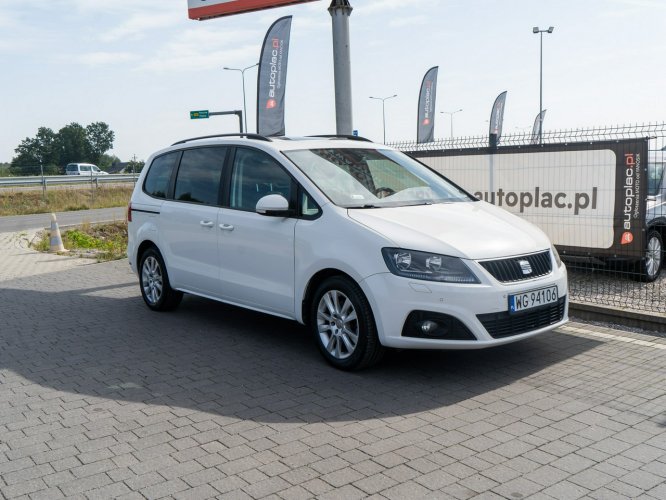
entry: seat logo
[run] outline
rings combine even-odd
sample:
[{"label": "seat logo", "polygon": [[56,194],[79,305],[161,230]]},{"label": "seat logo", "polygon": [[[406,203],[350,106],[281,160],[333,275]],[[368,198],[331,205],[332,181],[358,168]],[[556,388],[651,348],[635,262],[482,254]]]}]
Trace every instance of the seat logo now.
[{"label": "seat logo", "polygon": [[528,275],[532,273],[532,269],[531,264],[526,260],[522,260],[522,259],[517,262],[520,266],[523,275]]}]

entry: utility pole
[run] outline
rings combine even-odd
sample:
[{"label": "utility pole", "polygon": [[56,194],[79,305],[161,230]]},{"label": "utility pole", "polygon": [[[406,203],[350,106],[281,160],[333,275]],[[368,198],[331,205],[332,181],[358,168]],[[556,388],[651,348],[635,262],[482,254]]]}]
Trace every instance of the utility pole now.
[{"label": "utility pole", "polygon": [[349,18],[353,9],[348,0],[332,0],[328,10],[332,18],[333,53],[334,65],[335,98],[336,114],[336,134],[341,135],[351,135],[353,130],[352,107],[352,98],[350,56]]},{"label": "utility pole", "polygon": [[540,35],[540,95],[539,118],[539,126],[538,135],[539,143],[542,144],[543,120],[543,53],[543,33],[553,33],[554,28],[555,27],[551,26],[547,29],[542,30],[537,27],[533,27],[533,33]]}]

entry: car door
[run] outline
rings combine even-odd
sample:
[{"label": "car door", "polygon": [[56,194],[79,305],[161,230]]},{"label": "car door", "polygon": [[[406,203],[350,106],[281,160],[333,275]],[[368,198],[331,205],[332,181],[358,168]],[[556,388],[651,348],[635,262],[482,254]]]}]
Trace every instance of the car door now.
[{"label": "car door", "polygon": [[170,278],[174,287],[218,298],[219,287],[218,248],[217,220],[219,208],[221,177],[227,152],[226,147],[202,147],[184,151],[176,174],[172,199],[165,201],[161,208],[160,221],[161,240]]},{"label": "car door", "polygon": [[279,162],[263,151],[238,147],[235,152],[229,178],[229,188],[226,207],[220,209],[218,217],[220,284],[222,293],[226,300],[241,305],[293,317],[294,311],[294,234],[296,217],[279,217],[260,215],[255,212],[256,203],[262,197],[269,194],[281,194],[294,206],[296,184]]}]

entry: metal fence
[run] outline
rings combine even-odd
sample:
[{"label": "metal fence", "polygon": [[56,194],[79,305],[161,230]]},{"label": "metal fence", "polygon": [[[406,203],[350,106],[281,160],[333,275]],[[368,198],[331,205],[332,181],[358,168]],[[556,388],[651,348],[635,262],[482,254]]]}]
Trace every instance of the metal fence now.
[{"label": "metal fence", "polygon": [[63,185],[92,184],[97,188],[101,184],[135,182],[139,174],[109,174],[107,175],[96,175],[92,176],[82,175],[58,175],[7,177],[0,177],[0,187],[10,187],[41,186],[45,189],[49,186]]},{"label": "metal fence", "polygon": [[666,123],[601,127],[572,130],[545,131],[540,139],[528,133],[502,135],[498,147],[489,147],[489,137],[461,137],[420,144],[412,142],[398,142],[391,145],[416,157],[476,196],[499,206],[541,227],[554,242],[569,270],[569,293],[570,301],[607,306],[620,310],[666,313],[666,270],[661,270],[664,258],[663,243],[666,238],[666,187],[664,175],[666,160]]}]

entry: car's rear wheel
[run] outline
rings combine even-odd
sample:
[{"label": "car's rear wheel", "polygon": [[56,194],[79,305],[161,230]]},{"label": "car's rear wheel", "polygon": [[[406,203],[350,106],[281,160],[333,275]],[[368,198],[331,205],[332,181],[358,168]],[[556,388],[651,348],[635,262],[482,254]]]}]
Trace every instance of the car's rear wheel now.
[{"label": "car's rear wheel", "polygon": [[356,283],[346,277],[335,276],[325,280],[316,290],[311,306],[311,327],[317,344],[322,354],[329,363],[338,368],[348,370],[356,370],[370,366],[381,360],[384,350],[379,341],[373,314],[366,297]]},{"label": "car's rear wheel", "polygon": [[140,286],[143,299],[149,308],[156,311],[166,311],[175,309],[180,303],[182,299],[183,293],[171,288],[166,268],[161,254],[154,248],[148,248],[142,255],[140,261]]},{"label": "car's rear wheel", "polygon": [[641,263],[640,270],[640,277],[641,281],[649,282],[653,282],[659,277],[663,264],[663,241],[660,233],[656,230],[648,231],[646,246],[645,255]]}]

